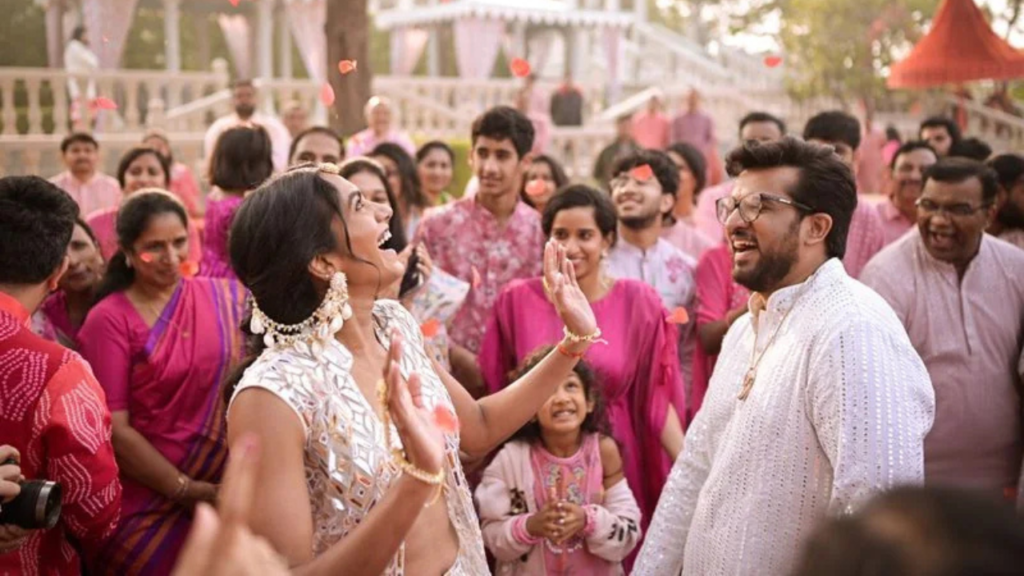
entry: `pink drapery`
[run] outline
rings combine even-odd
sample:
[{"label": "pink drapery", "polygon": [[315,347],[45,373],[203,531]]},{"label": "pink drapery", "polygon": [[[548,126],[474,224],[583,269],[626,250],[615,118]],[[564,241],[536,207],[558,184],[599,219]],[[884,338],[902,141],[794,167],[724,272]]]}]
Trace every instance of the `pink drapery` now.
[{"label": "pink drapery", "polygon": [[504,23],[498,20],[485,20],[477,18],[456,21],[453,26],[454,30],[454,41],[456,53],[456,62],[460,77],[466,79],[485,79],[489,77],[493,69],[496,57],[504,37]]},{"label": "pink drapery", "polygon": [[288,23],[291,31],[293,40],[298,48],[303,62],[310,77],[319,84],[325,82],[327,78],[327,52],[325,26],[326,22],[326,0],[296,0],[287,4]]},{"label": "pink drapery", "polygon": [[530,62],[532,67],[538,74],[542,74],[546,67],[553,53],[553,49],[558,43],[558,33],[552,30],[548,30],[530,39],[528,46],[528,53]]},{"label": "pink drapery", "polygon": [[391,74],[398,76],[406,76],[410,75],[418,62],[429,39],[429,31],[420,28],[404,27],[391,30],[390,39],[390,52]]},{"label": "pink drapery", "polygon": [[83,23],[87,29],[90,42],[90,47],[96,54],[100,62],[101,69],[113,69],[119,66],[138,0],[91,0],[83,3]]},{"label": "pink drapery", "polygon": [[246,17],[242,15],[232,15],[220,14],[218,18],[218,23],[222,31],[234,64],[236,72],[239,78],[250,78],[252,69],[251,27]]}]

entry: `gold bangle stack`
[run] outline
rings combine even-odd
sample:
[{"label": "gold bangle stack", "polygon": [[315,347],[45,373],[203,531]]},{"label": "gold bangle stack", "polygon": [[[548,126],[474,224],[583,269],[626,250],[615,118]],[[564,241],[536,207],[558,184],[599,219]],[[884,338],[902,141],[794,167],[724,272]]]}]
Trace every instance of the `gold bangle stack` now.
[{"label": "gold bangle stack", "polygon": [[[438,489],[432,499],[426,504],[427,508],[432,505],[439,499],[444,487],[447,470],[443,463],[440,469],[435,473],[428,472],[417,467],[409,461],[403,449],[395,448],[391,450],[394,463],[403,474],[407,474],[417,480],[431,486],[437,486]],[[382,409],[381,420],[384,430],[386,447],[390,448],[392,444],[391,439],[391,421],[388,407],[389,391],[385,378],[378,381],[377,390]]]},{"label": "gold bangle stack", "polygon": [[572,343],[593,343],[598,341],[601,339],[602,333],[599,327],[594,329],[596,330],[590,334],[581,336],[574,333],[566,326],[563,326],[563,331],[564,337]]}]

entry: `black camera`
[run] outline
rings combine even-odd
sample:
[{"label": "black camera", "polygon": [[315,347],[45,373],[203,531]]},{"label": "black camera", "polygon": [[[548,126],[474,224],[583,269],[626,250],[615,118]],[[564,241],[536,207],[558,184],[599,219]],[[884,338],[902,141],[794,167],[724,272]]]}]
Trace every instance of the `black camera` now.
[{"label": "black camera", "polygon": [[[20,483],[20,493],[12,501],[0,505],[0,524],[14,525],[27,529],[49,529],[56,525],[60,517],[62,506],[62,486],[57,482],[42,480],[33,480]],[[16,461],[12,458],[2,463],[2,465],[17,465]]]}]

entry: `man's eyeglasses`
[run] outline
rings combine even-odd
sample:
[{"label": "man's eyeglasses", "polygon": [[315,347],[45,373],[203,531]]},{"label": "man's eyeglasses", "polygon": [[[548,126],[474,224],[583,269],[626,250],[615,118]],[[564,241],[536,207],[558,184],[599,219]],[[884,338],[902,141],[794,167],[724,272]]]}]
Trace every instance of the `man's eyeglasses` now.
[{"label": "man's eyeglasses", "polygon": [[724,225],[733,211],[738,209],[741,219],[748,224],[754,222],[759,216],[763,209],[765,202],[775,202],[791,206],[804,211],[811,212],[812,208],[802,203],[784,197],[763,193],[755,193],[748,195],[737,201],[734,197],[730,196],[719,199],[716,203],[716,212],[718,221]]},{"label": "man's eyeglasses", "polygon": [[964,218],[973,215],[975,212],[989,208],[992,204],[988,203],[976,207],[966,203],[960,203],[944,205],[925,198],[920,198],[915,203],[919,211],[927,215],[943,212],[950,216]]}]

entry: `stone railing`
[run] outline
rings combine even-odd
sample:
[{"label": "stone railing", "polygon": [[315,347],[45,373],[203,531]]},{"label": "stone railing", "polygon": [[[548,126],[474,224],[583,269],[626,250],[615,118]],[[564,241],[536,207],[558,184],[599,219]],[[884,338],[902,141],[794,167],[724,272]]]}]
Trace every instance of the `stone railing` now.
[{"label": "stone railing", "polygon": [[91,126],[94,112],[87,99],[93,85],[95,94],[113,101],[117,107],[116,111],[102,111],[103,127],[126,130],[136,130],[152,123],[151,112],[171,109],[228,87],[227,65],[218,60],[214,72],[168,73],[163,71],[105,70],[86,76],[70,74],[62,70],[42,68],[0,68],[0,121],[3,125],[0,133],[4,136],[64,133],[72,126],[72,120],[69,83],[74,82],[82,92],[75,107],[77,111],[74,126]]}]

